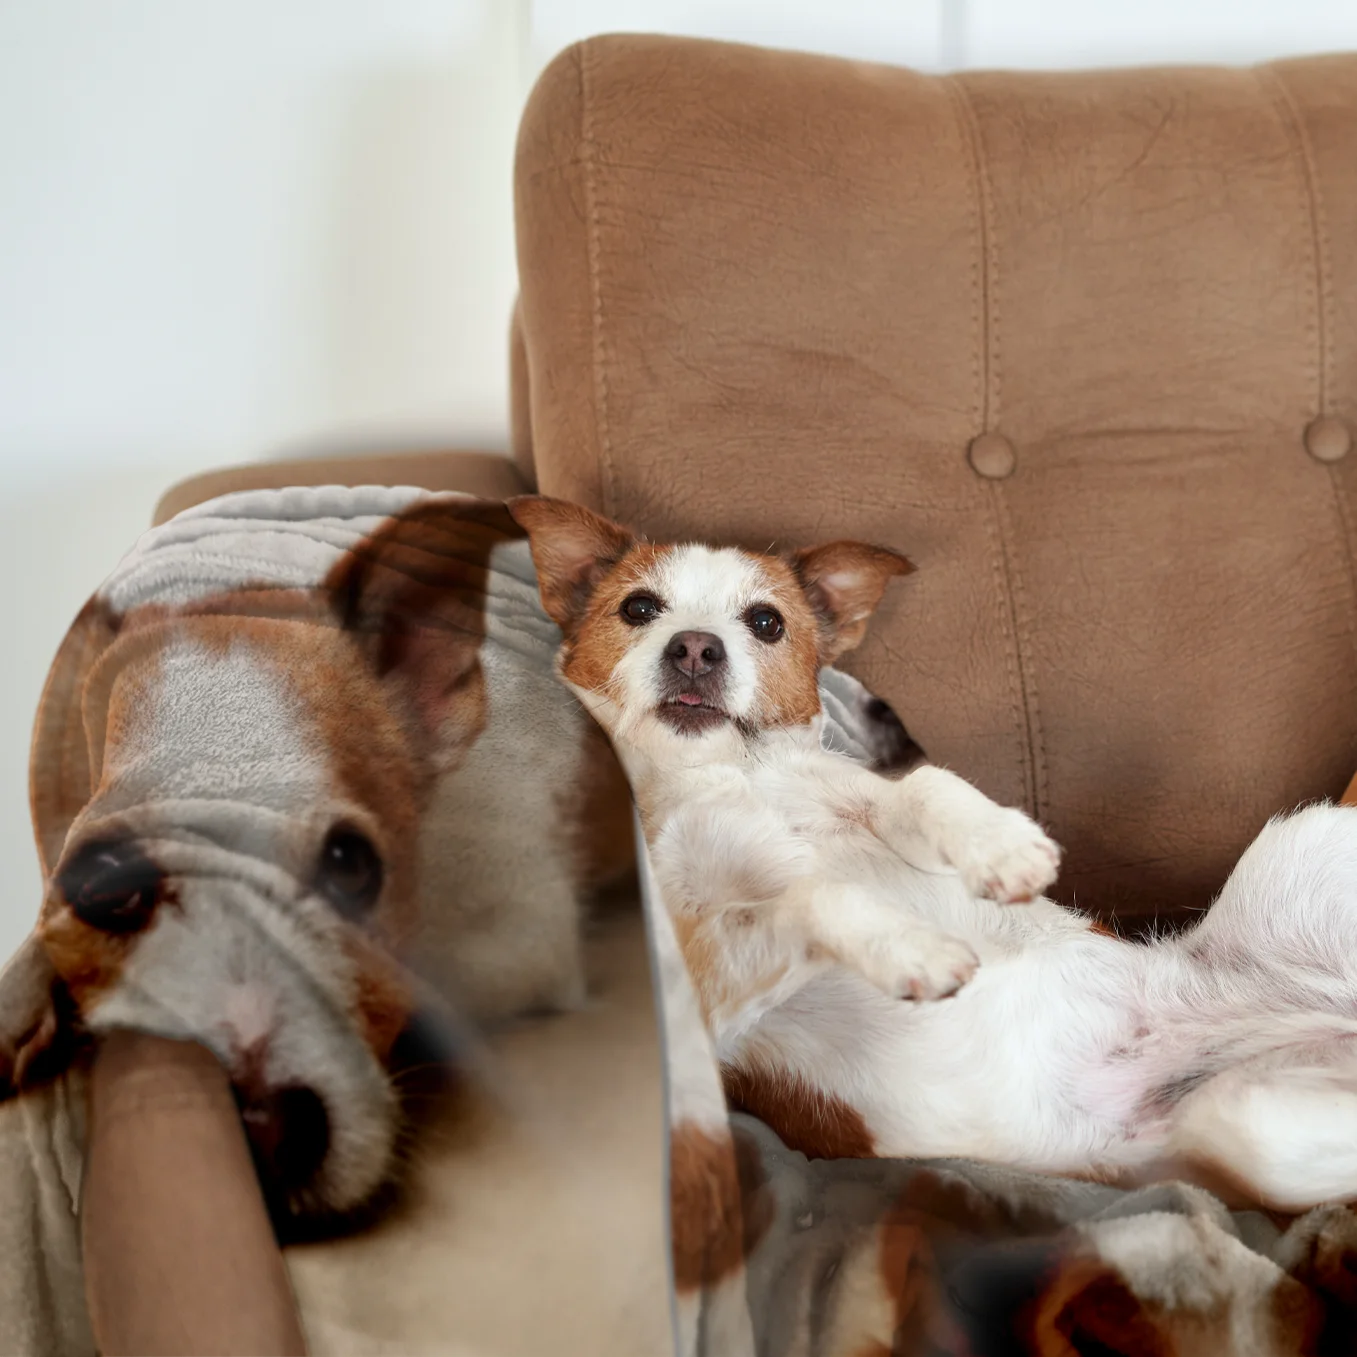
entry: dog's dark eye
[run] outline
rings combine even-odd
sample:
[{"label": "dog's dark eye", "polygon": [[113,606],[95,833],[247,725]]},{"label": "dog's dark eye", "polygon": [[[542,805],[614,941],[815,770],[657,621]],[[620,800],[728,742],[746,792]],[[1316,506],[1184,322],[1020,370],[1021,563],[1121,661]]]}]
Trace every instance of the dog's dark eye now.
[{"label": "dog's dark eye", "polygon": [[640,626],[650,622],[662,612],[662,606],[656,598],[646,594],[638,593],[630,596],[623,602],[619,611],[622,618],[631,625]]},{"label": "dog's dark eye", "polygon": [[383,882],[383,865],[378,852],[366,836],[350,827],[341,826],[331,829],[322,847],[317,872],[317,887],[338,912],[348,918],[357,918],[369,912],[379,897]]},{"label": "dog's dark eye", "polygon": [[768,643],[776,642],[784,633],[784,625],[782,617],[772,608],[760,607],[752,610],[747,614],[745,620],[747,625],[757,638]]}]

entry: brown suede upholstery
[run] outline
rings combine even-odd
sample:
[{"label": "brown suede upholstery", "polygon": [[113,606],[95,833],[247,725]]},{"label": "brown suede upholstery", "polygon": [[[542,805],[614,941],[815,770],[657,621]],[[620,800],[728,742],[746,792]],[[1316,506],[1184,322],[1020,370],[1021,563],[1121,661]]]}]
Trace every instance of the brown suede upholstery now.
[{"label": "brown suede upholstery", "polygon": [[1265,818],[1308,797],[1340,795],[1357,761],[1357,622],[1352,551],[1357,492],[1357,184],[1357,57],[1338,56],[1259,67],[933,78],[871,65],[688,40],[612,36],[569,49],[545,73],[524,116],[515,178],[521,291],[516,446],[546,493],[575,498],[649,532],[769,544],[855,535],[906,550],[920,570],[893,590],[853,669],[894,703],[928,754],[1047,821],[1069,852],[1060,897],[1124,917],[1204,905]]}]

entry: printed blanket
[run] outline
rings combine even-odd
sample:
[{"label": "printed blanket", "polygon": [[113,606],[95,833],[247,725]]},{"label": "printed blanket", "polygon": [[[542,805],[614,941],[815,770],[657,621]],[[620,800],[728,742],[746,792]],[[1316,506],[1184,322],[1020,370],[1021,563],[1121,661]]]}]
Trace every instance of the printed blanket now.
[{"label": "printed blanket", "polygon": [[[603,739],[552,674],[557,632],[540,610],[527,547],[502,505],[404,488],[328,489],[237,493],[188,511],[144,537],[76,620],[53,666],[35,733],[31,794],[47,889],[38,929],[0,976],[0,1351],[88,1354],[76,1225],[83,1132],[82,1067],[90,1032],[123,1025],[205,1042],[225,1064],[260,1136],[256,1163],[281,1229],[314,1217],[362,1233],[411,1154],[401,1072],[434,1050],[465,1061],[508,1022],[587,1008],[585,918],[607,891],[635,898],[635,841],[627,788]],[[1346,1207],[1322,1208],[1295,1222],[1229,1210],[1205,1192],[1175,1184],[1133,1193],[971,1164],[804,1160],[753,1119],[728,1112],[717,1066],[642,847],[639,885],[659,1005],[668,1129],[668,1198],[626,1208],[668,1221],[674,1349],[686,1357],[901,1354],[1242,1354],[1347,1352],[1357,1348],[1357,1222]],[[847,675],[823,673],[829,742],[869,765],[898,760],[902,733],[872,723],[870,697]],[[411,1330],[355,1333],[334,1292],[299,1287],[312,1351],[436,1351]],[[364,1267],[408,1270],[411,1238],[397,1236]],[[510,1212],[500,1226],[530,1241],[547,1227]],[[517,1352],[448,1332],[447,1350]]]}]

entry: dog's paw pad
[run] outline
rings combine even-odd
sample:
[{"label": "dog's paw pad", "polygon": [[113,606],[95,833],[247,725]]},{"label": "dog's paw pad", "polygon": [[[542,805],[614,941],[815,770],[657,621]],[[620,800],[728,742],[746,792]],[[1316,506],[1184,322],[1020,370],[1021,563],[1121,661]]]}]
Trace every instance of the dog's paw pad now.
[{"label": "dog's paw pad", "polygon": [[1001,903],[1027,903],[1038,897],[1057,877],[1061,858],[1060,848],[1035,823],[1019,811],[1005,811],[976,837],[970,862],[962,874],[964,882],[974,895]]},{"label": "dog's paw pad", "polygon": [[867,978],[887,995],[900,1000],[927,1001],[949,997],[957,992],[972,978],[979,964],[974,951],[962,941],[943,935],[920,936],[916,931],[893,943],[874,949],[872,955],[864,960],[863,971]]}]

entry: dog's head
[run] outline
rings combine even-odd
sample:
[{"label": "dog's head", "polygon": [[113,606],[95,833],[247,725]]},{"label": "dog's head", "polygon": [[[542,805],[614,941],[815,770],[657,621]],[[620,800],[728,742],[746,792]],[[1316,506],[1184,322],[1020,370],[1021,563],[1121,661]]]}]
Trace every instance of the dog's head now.
[{"label": "dog's head", "polygon": [[702,761],[767,732],[811,726],[820,713],[818,670],[858,644],[890,578],[911,570],[904,556],[886,549],[845,540],[779,555],[693,544],[653,545],[578,506],[539,496],[511,500],[510,511],[529,534],[543,605],[564,632],[558,670],[621,747],[680,762]]},{"label": "dog's head", "polygon": [[411,511],[352,552],[314,589],[238,590],[176,608],[86,609],[74,711],[51,711],[35,751],[34,797],[49,881],[37,934],[51,976],[50,999],[22,1037],[16,1063],[36,1069],[67,1036],[68,1018],[90,1033],[126,1027],[203,1042],[217,1054],[230,1075],[266,1190],[278,1216],[340,1216],[365,1204],[390,1178],[400,1122],[392,1052],[417,1011],[416,984],[398,958],[415,922],[420,817],[437,776],[456,763],[485,723],[486,701],[480,660],[487,557],[495,543],[521,535],[502,509],[436,505]]}]

